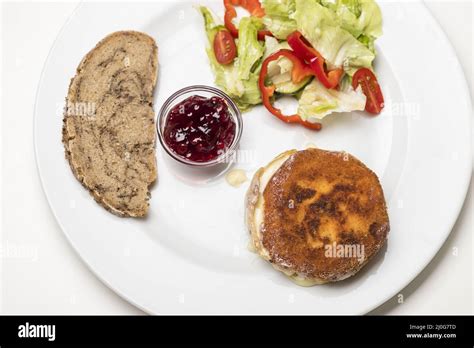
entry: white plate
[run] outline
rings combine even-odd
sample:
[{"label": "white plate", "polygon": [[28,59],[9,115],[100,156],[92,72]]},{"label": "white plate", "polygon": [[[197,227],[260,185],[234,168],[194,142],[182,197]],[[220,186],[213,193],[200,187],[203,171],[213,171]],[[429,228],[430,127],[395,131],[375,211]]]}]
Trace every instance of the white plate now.
[{"label": "white plate", "polygon": [[[388,107],[376,118],[361,114],[331,116],[320,133],[284,125],[259,106],[244,116],[244,130],[241,145],[244,154],[236,167],[245,169],[249,176],[279,153],[292,148],[302,149],[311,143],[321,148],[351,152],[379,175],[385,192],[392,224],[387,247],[355,277],[339,283],[308,288],[298,287],[247,249],[248,236],[243,222],[244,195],[249,182],[237,189],[229,186],[222,177],[209,180],[203,175],[198,180],[174,165],[158,143],[157,150],[159,182],[153,187],[150,216],[142,221],[115,217],[96,204],[85,189],[75,180],[65,159],[61,140],[62,110],[70,79],[82,57],[104,36],[116,30],[132,29],[146,32],[155,38],[159,46],[160,69],[155,112],[171,93],[182,87],[195,84],[214,84],[205,52],[205,39],[201,17],[191,3],[171,2],[134,3],[83,4],[75,12],[61,32],[46,63],[38,91],[35,118],[35,143],[39,171],[50,206],[63,231],[82,259],[101,280],[127,300],[149,313],[276,314],[314,314],[365,313],[381,304],[407,285],[430,261],[448,236],[463,203],[471,171],[470,138],[471,102],[457,58],[445,36],[423,5],[417,2],[381,2],[384,18],[384,34],[377,44],[378,53],[376,67]],[[220,15],[222,11],[221,1],[210,4]]]}]

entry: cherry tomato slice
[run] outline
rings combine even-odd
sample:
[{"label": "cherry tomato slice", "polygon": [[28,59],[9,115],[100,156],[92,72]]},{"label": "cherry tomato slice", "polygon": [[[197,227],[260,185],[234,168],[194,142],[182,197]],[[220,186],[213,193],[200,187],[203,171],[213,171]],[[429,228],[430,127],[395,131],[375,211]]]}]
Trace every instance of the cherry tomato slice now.
[{"label": "cherry tomato slice", "polygon": [[360,85],[363,91],[367,98],[365,110],[370,113],[375,114],[379,114],[384,107],[384,98],[376,77],[370,69],[365,68],[361,68],[354,74],[352,84],[353,88],[356,89]]},{"label": "cherry tomato slice", "polygon": [[227,65],[233,62],[233,61],[236,56],[237,51],[234,39],[228,31],[223,29],[219,31],[216,35],[214,39],[214,51],[216,58],[219,63],[223,65]]}]

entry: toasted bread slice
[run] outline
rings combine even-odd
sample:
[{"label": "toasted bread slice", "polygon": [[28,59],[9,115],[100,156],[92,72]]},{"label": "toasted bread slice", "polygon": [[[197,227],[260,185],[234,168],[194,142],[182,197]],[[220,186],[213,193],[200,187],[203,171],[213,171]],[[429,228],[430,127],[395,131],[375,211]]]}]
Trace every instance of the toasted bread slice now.
[{"label": "toasted bread slice", "polygon": [[149,187],[156,179],[157,175],[155,153],[155,128],[154,113],[152,107],[153,93],[157,78],[157,47],[154,40],[146,34],[132,31],[122,31],[111,34],[98,43],[95,48],[86,55],[80,64],[69,88],[63,123],[62,139],[66,152],[66,157],[75,176],[90,192],[97,202],[114,214],[126,217],[142,217],[147,214],[150,196]]},{"label": "toasted bread slice", "polygon": [[389,220],[382,189],[376,175],[361,162],[347,153],[333,152],[316,149],[309,149],[302,151],[289,151],[279,156],[266,167],[259,170],[254,177],[247,195],[247,225],[251,234],[252,243],[257,253],[272,264],[275,268],[283,272],[301,285],[311,285],[342,280],[358,272],[380,249],[385,243],[389,230]]}]

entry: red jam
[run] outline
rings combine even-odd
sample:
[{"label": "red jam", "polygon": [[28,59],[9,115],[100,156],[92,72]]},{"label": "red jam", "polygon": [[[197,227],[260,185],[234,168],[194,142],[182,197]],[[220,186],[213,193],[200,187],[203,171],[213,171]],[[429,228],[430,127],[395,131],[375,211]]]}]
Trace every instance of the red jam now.
[{"label": "red jam", "polygon": [[236,125],[229,111],[228,106],[224,99],[217,97],[207,98],[195,95],[190,97],[173,107],[169,113],[164,130],[164,139],[167,145],[179,156],[195,162],[208,162],[218,157],[226,151],[231,145],[234,139],[236,131]]}]

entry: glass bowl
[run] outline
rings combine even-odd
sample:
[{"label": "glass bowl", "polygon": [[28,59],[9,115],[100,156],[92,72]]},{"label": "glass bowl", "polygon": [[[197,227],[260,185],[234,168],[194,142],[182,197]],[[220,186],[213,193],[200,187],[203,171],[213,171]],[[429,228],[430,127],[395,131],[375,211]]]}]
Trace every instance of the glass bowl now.
[{"label": "glass bowl", "polygon": [[[169,97],[162,106],[158,115],[157,126],[158,137],[167,154],[177,161],[184,164],[196,167],[209,167],[218,164],[225,163],[229,163],[233,161],[235,152],[237,149],[241,138],[243,126],[243,120],[240,111],[236,105],[228,95],[222,91],[213,87],[201,85],[194,85],[179,90]],[[167,144],[164,137],[164,131],[170,111],[178,104],[190,97],[196,95],[207,98],[210,98],[214,96],[222,98],[226,102],[230,114],[236,126],[234,139],[229,147],[219,156],[209,161],[204,162],[200,162],[189,160],[175,153]]]}]

